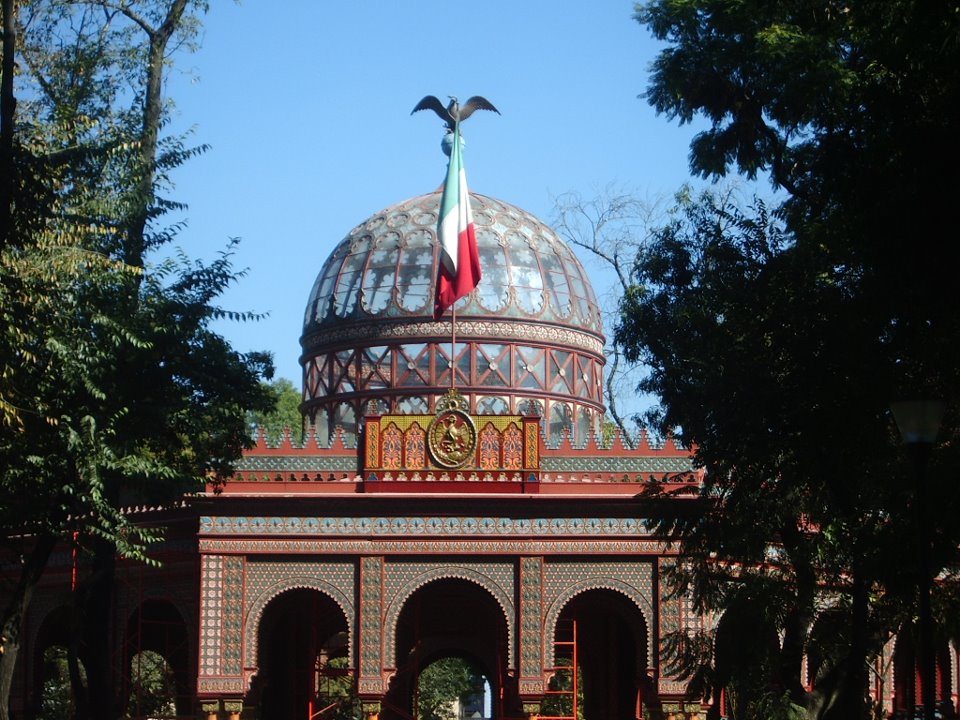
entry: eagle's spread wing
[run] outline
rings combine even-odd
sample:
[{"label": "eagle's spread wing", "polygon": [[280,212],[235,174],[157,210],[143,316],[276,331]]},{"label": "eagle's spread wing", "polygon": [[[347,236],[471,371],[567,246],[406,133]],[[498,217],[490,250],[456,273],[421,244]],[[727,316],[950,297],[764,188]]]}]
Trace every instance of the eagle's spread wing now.
[{"label": "eagle's spread wing", "polygon": [[488,100],[481,96],[471,96],[459,109],[459,120],[464,121],[476,110],[488,110],[500,114],[496,107]]},{"label": "eagle's spread wing", "polygon": [[454,120],[447,109],[437,97],[432,95],[428,95],[423,98],[415,107],[410,115],[422,110],[433,110],[438,116],[452,127],[454,123]]}]

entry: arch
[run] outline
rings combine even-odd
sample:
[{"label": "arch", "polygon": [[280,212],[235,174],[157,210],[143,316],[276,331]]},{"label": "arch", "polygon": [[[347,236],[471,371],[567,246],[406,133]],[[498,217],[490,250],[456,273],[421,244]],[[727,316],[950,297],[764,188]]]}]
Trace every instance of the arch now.
[{"label": "arch", "polygon": [[575,597],[591,590],[608,590],[621,594],[634,603],[646,626],[647,643],[645,663],[648,668],[655,667],[655,649],[651,618],[656,616],[650,599],[643,594],[641,590],[619,579],[610,577],[584,579],[569,586],[566,591],[555,598],[548,608],[545,616],[544,625],[542,655],[550,666],[555,663],[553,643],[553,639],[561,612]]},{"label": "arch", "polygon": [[[46,651],[51,648],[66,648],[70,646],[71,624],[71,611],[68,604],[63,603],[50,606],[36,627],[29,650],[29,658],[31,670],[29,679],[30,689],[27,696],[31,698],[33,714],[39,713],[46,680]],[[82,642],[77,654],[81,665],[85,665]]]},{"label": "arch", "polygon": [[508,658],[515,658],[514,606],[512,598],[512,589],[510,594],[492,578],[472,568],[465,566],[444,566],[427,570],[410,579],[401,586],[390,601],[385,614],[384,633],[386,640],[384,667],[396,667],[396,647],[397,625],[403,606],[417,590],[434,581],[444,579],[458,579],[473,583],[489,593],[501,608],[507,629]]},{"label": "arch", "polygon": [[[340,589],[333,585],[314,577],[297,576],[284,579],[264,589],[251,603],[245,615],[243,625],[244,649],[244,668],[257,668],[259,637],[258,632],[265,608],[274,599],[285,592],[296,589],[314,590],[329,597],[339,607],[345,618],[347,627],[347,651],[349,656],[353,658],[354,621],[351,602]],[[245,673],[245,677],[249,678],[253,673]]]},{"label": "arch", "polygon": [[[348,622],[342,608],[331,595],[310,587],[294,587],[273,596],[260,613],[256,629],[257,645],[256,668],[247,668],[250,677],[245,702],[258,709],[264,717],[307,717],[311,708],[326,707],[332,690],[338,698],[345,699],[345,687],[338,682],[336,689],[324,683],[317,685],[320,675],[326,678],[352,676],[348,642],[350,636]],[[335,659],[344,661],[334,665]]]},{"label": "arch", "polygon": [[122,647],[121,684],[124,702],[128,701],[132,693],[136,691],[131,664],[133,659],[140,653],[147,651],[155,653],[163,658],[171,670],[174,687],[174,700],[178,714],[188,714],[191,710],[191,700],[194,690],[195,674],[191,665],[191,658],[195,656],[196,650],[182,610],[171,600],[155,597],[145,599],[129,611]]}]

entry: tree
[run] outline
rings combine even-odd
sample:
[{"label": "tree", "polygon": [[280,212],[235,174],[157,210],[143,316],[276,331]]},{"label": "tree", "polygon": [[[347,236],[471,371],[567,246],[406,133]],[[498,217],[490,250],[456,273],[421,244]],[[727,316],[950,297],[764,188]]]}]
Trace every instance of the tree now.
[{"label": "tree", "polygon": [[[928,392],[950,400],[944,435],[956,438],[957,364],[960,336],[944,270],[930,261],[940,249],[937,216],[958,187],[954,174],[939,173],[959,160],[954,106],[960,85],[956,67],[960,20],[950,9],[922,10],[909,2],[833,4],[661,0],[638,6],[637,18],[668,44],[655,61],[647,98],[657,110],[685,123],[700,115],[710,123],[691,146],[691,168],[704,177],[719,177],[734,169],[752,178],[765,171],[786,200],[771,212],[761,204],[741,210],[711,196],[680,197],[681,212],[639,256],[617,332],[629,359],[644,361],[652,370],[641,386],[661,399],[650,421],[695,447],[697,461],[709,470],[703,492],[707,512],[678,527],[686,560],[673,576],[679,591],[691,591],[701,609],[720,612],[749,601],[784,638],[767,671],[766,699],[756,697],[751,707],[768,709],[777,698],[808,707],[809,715],[863,716],[864,658],[910,609],[917,547],[911,517],[902,511],[915,500],[909,468],[897,447],[887,404],[898,396]],[[799,671],[818,591],[831,591],[846,608],[850,636],[831,685],[810,696],[802,690]],[[957,536],[952,522],[938,510],[925,519],[933,528],[936,570],[956,561]],[[955,442],[938,452],[932,491],[945,502],[956,500],[955,490],[941,480],[958,476]],[[724,679],[716,666],[699,676],[702,689]]]},{"label": "tree", "polygon": [[[568,192],[555,199],[555,216],[552,225],[567,242],[586,251],[612,281],[610,288],[598,298],[604,318],[604,325],[611,328],[615,325],[619,302],[630,283],[630,263],[649,238],[661,217],[660,202],[643,200],[631,193],[608,187],[591,198],[585,198],[578,192]],[[604,393],[609,417],[628,446],[635,444],[638,439],[637,429],[621,408],[621,401],[625,396],[633,393],[638,368],[629,366],[623,361],[621,345],[614,338],[610,338],[605,349],[607,359]]]},{"label": "tree", "polygon": [[301,395],[292,382],[285,378],[279,378],[269,383],[267,387],[274,400],[273,408],[267,412],[250,412],[250,423],[265,433],[266,440],[270,443],[275,444],[280,442],[285,431],[289,433],[291,441],[295,443],[302,443],[304,439],[304,424],[303,417],[300,411]]},{"label": "tree", "polygon": [[422,671],[418,679],[416,713],[418,720],[447,720],[451,717],[455,702],[467,702],[483,691],[483,679],[466,660],[458,657],[446,657],[433,662]]},{"label": "tree", "polygon": [[[250,440],[246,411],[268,407],[269,397],[259,383],[273,371],[268,355],[238,353],[209,326],[216,318],[254,319],[252,315],[227,311],[215,304],[220,293],[241,276],[231,265],[232,244],[211,264],[194,263],[182,255],[155,265],[145,263],[150,252],[174,239],[176,228],[161,225],[165,213],[183,206],[160,197],[170,172],[196,153],[177,139],[160,137],[163,115],[162,79],[171,43],[189,42],[205,4],[181,0],[132,2],[45,0],[17,3],[5,0],[0,119],[3,232],[0,259],[3,329],[0,359],[3,375],[0,439],[5,503],[0,512],[5,542],[21,559],[21,574],[5,597],[2,620],[5,652],[0,657],[0,718],[5,718],[22,617],[53,546],[66,539],[91,558],[91,573],[79,583],[75,601],[87,651],[87,687],[74,685],[78,717],[115,715],[117,702],[109,671],[108,631],[113,568],[117,554],[146,560],[155,533],[132,525],[123,511],[125,504],[168,502],[225,476]],[[75,643],[71,643],[71,665],[76,668]]]}]

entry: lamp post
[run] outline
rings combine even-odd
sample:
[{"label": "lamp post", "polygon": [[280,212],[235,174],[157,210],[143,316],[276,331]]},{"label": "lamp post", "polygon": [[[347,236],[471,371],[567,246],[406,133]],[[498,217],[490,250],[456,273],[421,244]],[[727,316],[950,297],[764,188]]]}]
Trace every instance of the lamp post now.
[{"label": "lamp post", "polygon": [[891,409],[902,438],[914,464],[916,481],[914,510],[919,542],[918,563],[918,586],[919,666],[924,720],[935,720],[936,693],[934,685],[936,672],[931,613],[930,535],[927,522],[925,471],[930,452],[936,440],[944,410],[944,402],[937,400],[911,400],[891,403]]}]

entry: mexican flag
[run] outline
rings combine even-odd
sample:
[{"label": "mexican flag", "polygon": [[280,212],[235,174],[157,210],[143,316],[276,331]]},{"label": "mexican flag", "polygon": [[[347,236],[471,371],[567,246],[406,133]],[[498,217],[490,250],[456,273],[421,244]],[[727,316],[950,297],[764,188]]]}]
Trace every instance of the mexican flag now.
[{"label": "mexican flag", "polygon": [[475,228],[470,207],[469,194],[463,167],[459,128],[458,123],[455,128],[446,179],[443,187],[437,233],[440,252],[434,319],[438,320],[448,308],[460,298],[470,293],[479,283],[481,275]]}]

